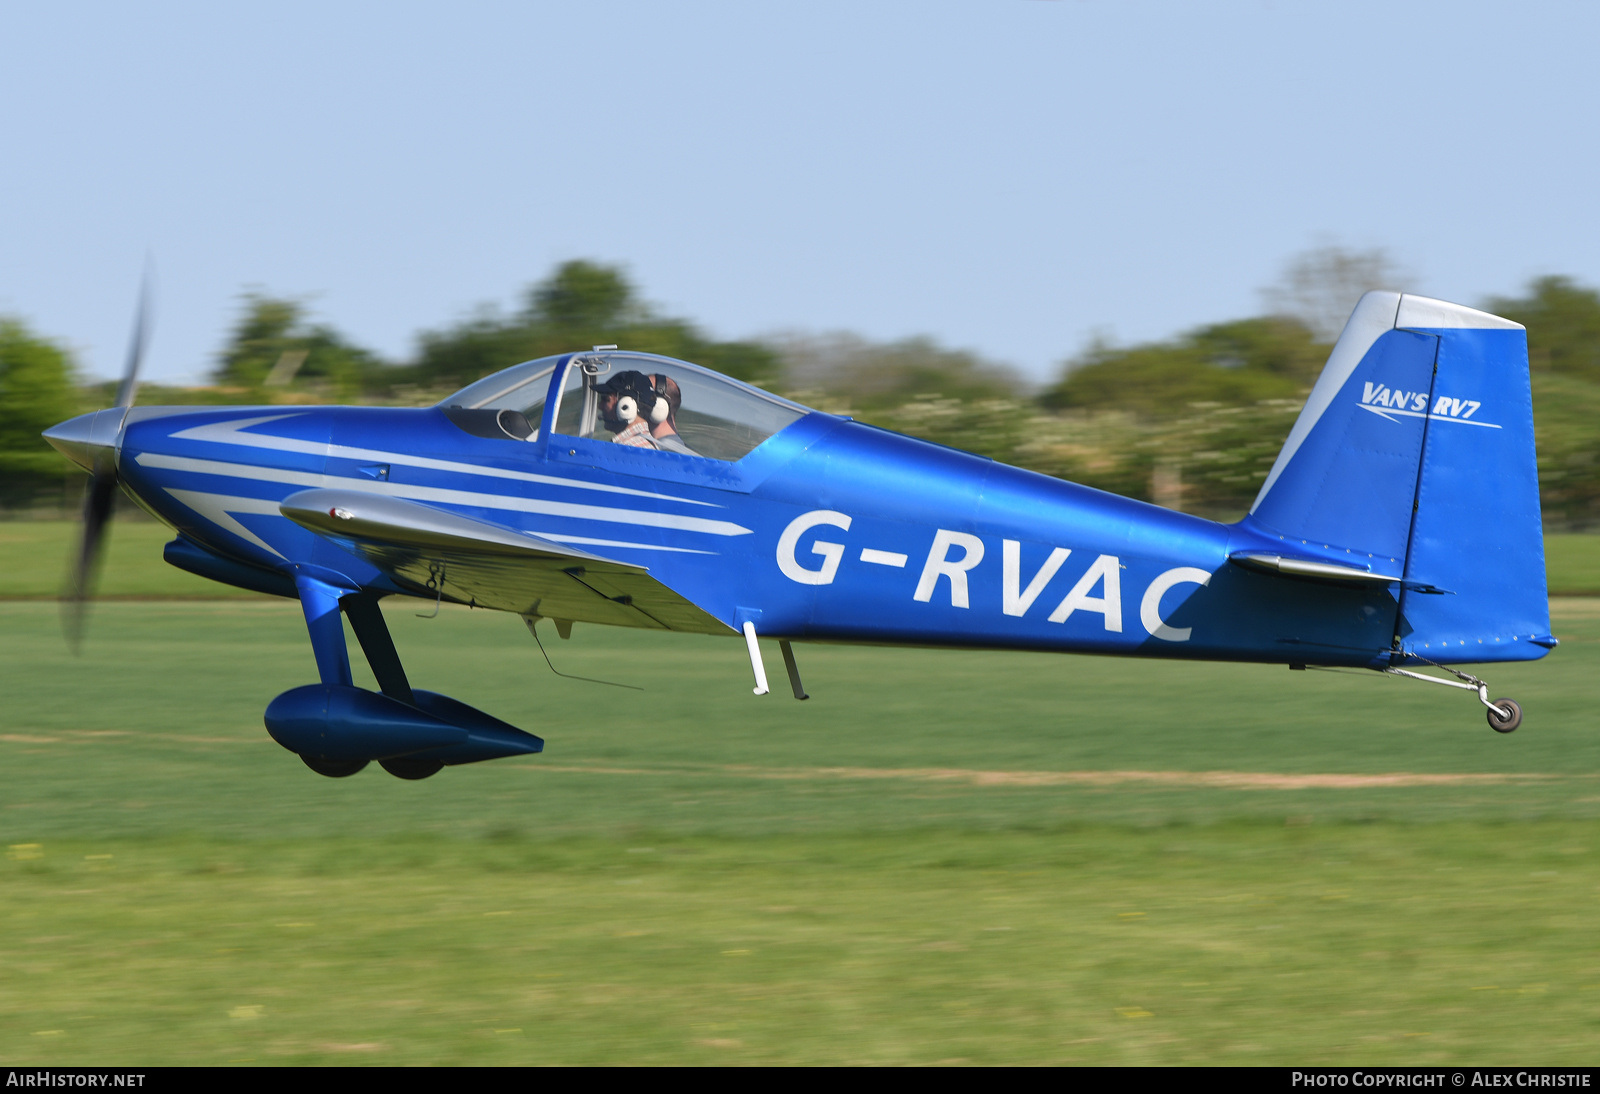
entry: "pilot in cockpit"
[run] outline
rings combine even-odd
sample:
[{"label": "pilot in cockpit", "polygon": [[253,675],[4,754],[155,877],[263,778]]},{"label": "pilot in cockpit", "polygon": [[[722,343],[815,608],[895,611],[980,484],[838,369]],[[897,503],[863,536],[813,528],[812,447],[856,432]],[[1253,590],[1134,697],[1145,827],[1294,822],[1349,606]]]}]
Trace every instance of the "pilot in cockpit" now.
[{"label": "pilot in cockpit", "polygon": [[681,388],[671,378],[661,374],[649,376],[637,371],[630,370],[617,373],[594,388],[599,397],[598,408],[605,429],[613,434],[613,442],[632,446],[696,455],[681,439],[676,430],[676,414],[682,403]]},{"label": "pilot in cockpit", "polygon": [[690,455],[699,455],[685,444],[677,432],[676,415],[682,404],[681,388],[676,381],[662,374],[651,375],[651,384],[658,397],[657,408],[663,400],[667,405],[666,417],[652,427],[652,438],[659,449]]}]

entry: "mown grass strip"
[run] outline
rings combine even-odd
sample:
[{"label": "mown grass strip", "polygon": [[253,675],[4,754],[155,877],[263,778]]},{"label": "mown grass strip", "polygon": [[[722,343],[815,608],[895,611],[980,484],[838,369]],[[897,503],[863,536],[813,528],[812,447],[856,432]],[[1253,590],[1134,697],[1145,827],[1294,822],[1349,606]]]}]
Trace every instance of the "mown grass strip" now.
[{"label": "mown grass strip", "polygon": [[0,1062],[9,1064],[625,1062],[1584,1063],[1592,1052],[1600,972],[1592,942],[1600,880],[1600,741],[1593,732],[1593,683],[1600,656],[1600,600],[1557,601],[1558,650],[1542,663],[1492,668],[1496,692],[1522,698],[1529,722],[1508,738],[1489,731],[1472,697],[1386,680],[1261,668],[1019,654],[801,646],[811,702],[752,698],[739,642],[581,627],[551,652],[564,671],[641,683],[642,696],[551,677],[515,618],[460,609],[423,621],[402,603],[387,610],[412,678],[547,736],[545,755],[451,770],[420,784],[391,779],[375,766],[348,780],[320,779],[266,737],[260,711],[275,693],[315,678],[296,604],[264,600],[100,603],[81,658],[66,652],[54,603],[0,604],[0,893]]},{"label": "mown grass strip", "polygon": [[14,846],[0,870],[8,900],[0,908],[0,1062],[157,1064],[284,1063],[933,1063],[1576,1064],[1591,1058],[1600,969],[1591,940],[1600,862],[1592,823],[1548,822],[1505,825],[1176,826],[1151,830],[1086,825],[1052,831],[688,840],[640,833],[640,842],[341,838],[256,842],[102,840]]}]

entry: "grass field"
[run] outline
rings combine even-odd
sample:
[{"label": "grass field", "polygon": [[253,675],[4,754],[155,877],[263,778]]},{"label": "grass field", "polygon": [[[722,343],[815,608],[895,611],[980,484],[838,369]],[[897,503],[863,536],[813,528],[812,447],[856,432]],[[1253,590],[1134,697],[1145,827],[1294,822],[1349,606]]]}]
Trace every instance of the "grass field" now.
[{"label": "grass field", "polygon": [[[0,603],[0,892],[0,1064],[369,1063],[1593,1063],[1600,1038],[1600,752],[1591,704],[1600,663],[1600,599],[1556,601],[1558,650],[1542,663],[1487,670],[1494,692],[1522,700],[1527,721],[1516,735],[1492,734],[1471,697],[1374,677],[1034,655],[800,647],[811,702],[752,697],[740,642],[577,627],[571,642],[546,641],[560,670],[642,685],[643,693],[554,678],[514,617],[447,609],[431,621],[392,601],[387,612],[413,679],[547,737],[545,755],[449,770],[417,784],[372,769],[345,781],[319,778],[267,738],[259,716],[273,694],[315,678],[297,607],[275,600],[181,600],[159,560],[160,528],[119,526],[105,580],[131,598],[96,604],[83,657],[67,654],[50,601]],[[53,590],[61,559],[35,566]]]}]

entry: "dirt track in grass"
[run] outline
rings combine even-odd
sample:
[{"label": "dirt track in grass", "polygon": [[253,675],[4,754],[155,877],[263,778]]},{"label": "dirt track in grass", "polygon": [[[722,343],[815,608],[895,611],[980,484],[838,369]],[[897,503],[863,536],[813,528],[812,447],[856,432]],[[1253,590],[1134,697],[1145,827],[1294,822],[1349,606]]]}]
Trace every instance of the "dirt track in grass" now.
[{"label": "dirt track in grass", "polygon": [[1540,773],[1486,773],[1452,774],[1401,772],[1366,774],[1330,773],[1290,774],[1265,772],[1125,770],[1091,771],[1002,771],[953,768],[882,768],[848,767],[781,768],[736,765],[708,768],[546,764],[525,768],[531,772],[595,774],[629,776],[677,774],[720,775],[735,778],[790,780],[898,780],[928,782],[954,782],[983,787],[1109,786],[1134,784],[1252,790],[1355,789],[1426,786],[1532,784],[1560,781],[1569,776]]}]

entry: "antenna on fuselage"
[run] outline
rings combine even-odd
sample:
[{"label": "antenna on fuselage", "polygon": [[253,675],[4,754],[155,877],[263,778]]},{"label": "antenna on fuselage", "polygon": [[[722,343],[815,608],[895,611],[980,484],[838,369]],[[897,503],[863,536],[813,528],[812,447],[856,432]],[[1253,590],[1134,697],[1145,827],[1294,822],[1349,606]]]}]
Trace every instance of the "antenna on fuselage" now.
[{"label": "antenna on fuselage", "polygon": [[617,682],[601,680],[564,673],[555,669],[544,647],[536,629],[536,623],[543,617],[538,615],[523,615],[523,621],[538,646],[546,661],[547,665],[554,674],[565,678],[642,691],[642,687]]}]

